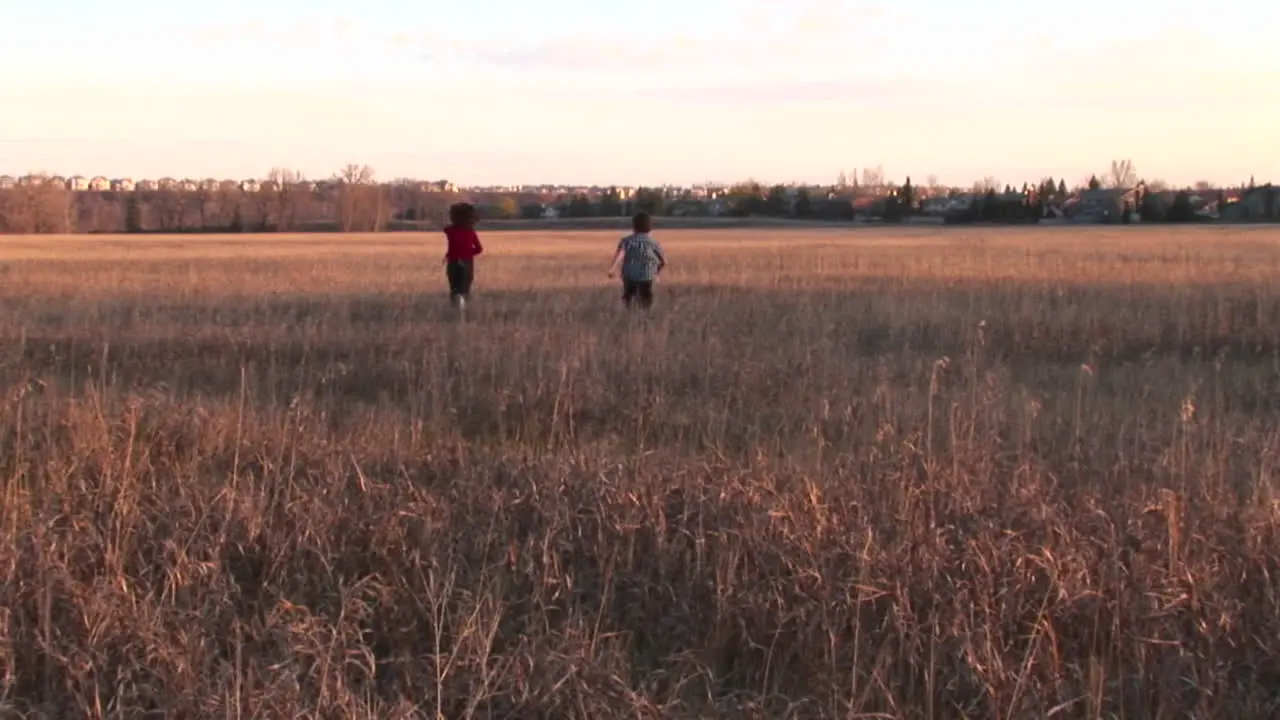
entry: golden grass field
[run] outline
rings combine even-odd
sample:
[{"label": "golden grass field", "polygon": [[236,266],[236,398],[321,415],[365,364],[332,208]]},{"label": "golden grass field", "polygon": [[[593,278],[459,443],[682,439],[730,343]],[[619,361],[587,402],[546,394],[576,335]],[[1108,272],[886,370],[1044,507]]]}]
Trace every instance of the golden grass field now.
[{"label": "golden grass field", "polygon": [[450,320],[437,235],[0,239],[0,718],[695,718],[1274,718],[1280,710],[1280,512],[1275,468],[1280,436],[1280,229],[1215,228],[666,231],[658,229],[671,261],[652,317],[625,316],[606,271],[617,233],[488,233],[467,324]]}]

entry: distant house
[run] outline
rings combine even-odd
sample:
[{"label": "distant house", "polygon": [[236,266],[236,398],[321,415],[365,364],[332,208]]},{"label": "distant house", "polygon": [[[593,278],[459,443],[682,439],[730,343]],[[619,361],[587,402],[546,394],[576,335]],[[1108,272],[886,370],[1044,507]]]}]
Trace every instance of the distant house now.
[{"label": "distant house", "polygon": [[280,188],[279,183],[273,180],[266,180],[259,183],[258,191],[263,192],[278,192]]},{"label": "distant house", "polygon": [[169,177],[164,177],[159,180],[157,184],[159,189],[164,190],[175,190],[179,189],[179,183],[175,178]]},{"label": "distant house", "polygon": [[4,175],[0,177],[0,189],[11,189],[17,185],[17,179],[12,176]]},{"label": "distant house", "polygon": [[233,180],[227,179],[219,182],[219,189],[224,192],[232,192],[240,189],[240,183]]},{"label": "distant house", "polygon": [[190,179],[184,179],[178,183],[178,189],[184,192],[194,192],[199,189],[199,184],[197,181]]},{"label": "distant house", "polygon": [[685,200],[677,200],[667,205],[666,212],[670,215],[676,217],[690,217],[707,216],[711,214],[711,208],[710,203],[700,199],[689,199]]},{"label": "distant house", "polygon": [[246,179],[240,183],[240,188],[247,193],[257,193],[260,189],[260,182],[254,179]]},{"label": "distant house", "polygon": [[975,196],[970,193],[962,193],[952,197],[940,196],[929,197],[922,201],[921,205],[923,214],[933,216],[944,216],[967,212],[973,205]]},{"label": "distant house", "polygon": [[1237,202],[1227,204],[1220,209],[1221,219],[1235,221],[1253,221],[1280,220],[1280,188],[1268,185],[1248,190],[1242,194]]},{"label": "distant house", "polygon": [[136,182],[135,187],[137,190],[144,191],[156,191],[160,186],[157,181],[149,179],[144,179]]},{"label": "distant house", "polygon": [[1131,212],[1137,208],[1137,191],[1133,188],[1100,188],[1100,189],[1082,191],[1078,196],[1069,200],[1064,209],[1066,216],[1076,222],[1120,222],[1127,207]]},{"label": "distant house", "polygon": [[44,183],[45,185],[65,189],[68,187],[68,180],[62,176],[53,176],[46,179]]},{"label": "distant house", "polygon": [[1189,206],[1193,214],[1202,217],[1217,217],[1220,210],[1216,196],[1194,192],[1166,190],[1149,192],[1143,197],[1142,208],[1144,212],[1152,214],[1157,219],[1168,219],[1172,213],[1175,202],[1179,194],[1186,192]]},{"label": "distant house", "polygon": [[220,186],[220,182],[213,178],[207,178],[199,183],[199,189],[204,191],[211,192],[217,191]]},{"label": "distant house", "polygon": [[110,184],[112,191],[119,192],[132,192],[136,189],[136,185],[135,181],[129,178],[118,178],[112,180]]},{"label": "distant house", "polygon": [[883,218],[888,210],[888,196],[865,195],[865,196],[853,196],[850,201],[855,216],[860,216],[864,218]]},{"label": "distant house", "polygon": [[111,191],[112,187],[112,183],[108,178],[101,176],[96,176],[88,181],[88,188],[90,191],[101,192]]},{"label": "distant house", "polygon": [[82,176],[77,176],[70,177],[67,181],[67,186],[70,190],[79,192],[88,191],[90,188],[89,180]]}]

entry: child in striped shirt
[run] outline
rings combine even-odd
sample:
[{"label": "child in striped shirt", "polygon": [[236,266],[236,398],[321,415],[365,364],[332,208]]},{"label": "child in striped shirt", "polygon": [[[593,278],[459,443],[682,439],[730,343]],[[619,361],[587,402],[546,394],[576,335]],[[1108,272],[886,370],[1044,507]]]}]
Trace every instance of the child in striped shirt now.
[{"label": "child in striped shirt", "polygon": [[630,309],[637,297],[642,308],[649,309],[653,303],[653,283],[666,265],[665,256],[659,243],[651,237],[651,216],[645,212],[639,212],[632,218],[633,234],[620,239],[608,276],[613,279],[621,262],[624,306]]}]

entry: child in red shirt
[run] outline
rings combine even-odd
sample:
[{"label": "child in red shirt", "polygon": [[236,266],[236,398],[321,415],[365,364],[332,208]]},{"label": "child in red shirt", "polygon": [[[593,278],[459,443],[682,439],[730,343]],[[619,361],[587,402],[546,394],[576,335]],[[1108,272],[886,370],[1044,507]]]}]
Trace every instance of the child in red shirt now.
[{"label": "child in red shirt", "polygon": [[447,244],[447,249],[444,259],[449,286],[451,303],[458,309],[464,308],[474,279],[474,258],[484,252],[474,227],[479,217],[475,207],[469,203],[456,203],[449,208],[450,224],[444,228]]}]

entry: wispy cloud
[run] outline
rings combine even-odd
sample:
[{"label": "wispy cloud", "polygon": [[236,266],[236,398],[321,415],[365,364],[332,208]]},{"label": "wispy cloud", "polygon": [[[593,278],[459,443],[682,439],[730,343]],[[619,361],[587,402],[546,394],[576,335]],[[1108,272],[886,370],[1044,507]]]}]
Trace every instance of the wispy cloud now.
[{"label": "wispy cloud", "polygon": [[689,75],[719,71],[757,72],[764,69],[833,63],[852,59],[855,51],[863,57],[880,45],[890,12],[881,6],[838,0],[795,0],[780,17],[772,4],[753,3],[737,21],[711,31],[677,32],[667,35],[632,38],[621,30],[616,37],[605,34],[562,34],[526,42],[493,38],[474,42],[447,41],[429,37],[423,39],[423,58],[432,61],[460,61],[475,66],[522,73],[553,72],[599,73],[604,72],[677,72]]},{"label": "wispy cloud", "polygon": [[180,37],[192,42],[222,46],[241,42],[254,43],[274,43],[307,44],[344,39],[350,40],[362,35],[364,40],[374,42],[382,39],[380,35],[363,30],[354,20],[344,17],[321,19],[306,19],[286,24],[266,22],[259,17],[241,21],[195,25],[186,27],[179,33]]},{"label": "wispy cloud", "polygon": [[267,24],[260,19],[251,19],[244,21],[236,22],[216,23],[185,28],[180,34],[187,40],[203,43],[223,44],[248,37],[262,37],[267,31]]}]

